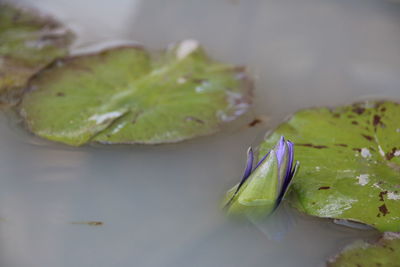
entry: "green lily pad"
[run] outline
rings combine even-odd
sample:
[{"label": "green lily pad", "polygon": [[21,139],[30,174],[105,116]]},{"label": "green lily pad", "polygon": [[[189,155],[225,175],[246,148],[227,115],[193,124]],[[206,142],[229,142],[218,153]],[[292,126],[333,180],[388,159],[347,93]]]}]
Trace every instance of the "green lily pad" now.
[{"label": "green lily pad", "polygon": [[267,136],[261,147],[261,155],[271,148],[282,135],[295,144],[295,158],[300,161],[301,166],[297,175],[294,179],[291,188],[290,201],[298,210],[314,216],[350,220],[368,224],[382,231],[400,231],[400,104],[393,102],[379,102],[366,102],[332,109],[324,108],[309,109],[300,111],[293,115],[291,119],[279,126],[271,135]]},{"label": "green lily pad", "polygon": [[400,234],[398,233],[387,232],[377,243],[373,244],[361,241],[358,241],[345,248],[340,254],[329,260],[327,266],[332,267],[350,267],[371,266],[394,267],[400,265]]},{"label": "green lily pad", "polygon": [[232,120],[248,110],[251,100],[251,84],[247,78],[243,68],[216,62],[208,58],[195,40],[186,40],[154,59],[144,49],[137,47],[121,47],[107,50],[100,53],[60,60],[51,67],[43,71],[30,82],[30,91],[24,95],[20,108],[21,113],[31,131],[41,137],[75,146],[81,145],[91,141],[110,144],[119,143],[134,143],[153,144],[175,142],[216,132],[222,123]]},{"label": "green lily pad", "polygon": [[41,16],[31,11],[19,9],[9,4],[0,3],[0,101],[4,103],[14,102],[16,97],[20,92],[21,88],[25,86],[29,78],[56,58],[67,55],[67,47],[72,40],[72,35],[57,22],[50,18]]}]

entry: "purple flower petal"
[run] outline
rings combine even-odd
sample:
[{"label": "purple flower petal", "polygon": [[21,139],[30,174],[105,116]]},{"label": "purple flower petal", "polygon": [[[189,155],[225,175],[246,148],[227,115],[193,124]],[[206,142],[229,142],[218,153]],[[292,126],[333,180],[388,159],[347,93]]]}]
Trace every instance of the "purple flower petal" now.
[{"label": "purple flower petal", "polygon": [[294,157],[294,144],[290,141],[288,140],[286,143],[288,147],[288,155],[289,153],[288,164],[287,172],[285,177],[287,177],[291,174],[292,170],[293,161]]},{"label": "purple flower petal", "polygon": [[287,182],[285,186],[285,188],[283,188],[283,193],[284,191],[283,195],[283,197],[286,192],[293,178],[296,174],[300,165],[299,161],[296,161],[296,162],[291,172]]},{"label": "purple flower petal", "polygon": [[247,153],[247,161],[245,170],[243,176],[242,181],[247,179],[250,175],[252,171],[254,158],[254,154],[252,149],[253,148],[249,147]]},{"label": "purple flower petal", "polygon": [[283,136],[282,135],[275,149],[277,157],[278,162],[278,166],[281,168],[282,163],[284,159],[285,153],[286,151],[285,140]]},{"label": "purple flower petal", "polygon": [[288,141],[286,143],[288,147],[288,152],[289,156],[287,164],[287,171],[285,176],[283,182],[277,201],[276,206],[280,205],[279,204],[282,200],[288,188],[298,166],[298,162],[295,167],[296,168],[291,167],[293,166],[294,152],[294,145],[292,142]]},{"label": "purple flower petal", "polygon": [[260,166],[258,165],[262,165],[261,164],[268,156],[270,152],[270,151],[264,156],[263,157],[256,165],[253,170],[253,171],[258,167]]},{"label": "purple flower petal", "polygon": [[227,203],[225,206],[229,206],[234,198],[237,194],[244,183],[248,178],[252,172],[253,163],[254,159],[254,155],[253,151],[251,147],[250,146],[247,152],[247,161],[245,170],[241,180],[237,188],[231,198]]}]

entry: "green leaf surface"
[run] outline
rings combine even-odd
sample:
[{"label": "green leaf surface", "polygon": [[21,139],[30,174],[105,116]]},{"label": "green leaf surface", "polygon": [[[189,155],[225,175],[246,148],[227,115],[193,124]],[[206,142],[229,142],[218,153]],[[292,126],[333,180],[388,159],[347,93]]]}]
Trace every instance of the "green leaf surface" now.
[{"label": "green leaf surface", "polygon": [[251,85],[245,74],[244,69],[230,65],[223,64],[210,60],[194,40],[186,40],[170,49],[156,58],[151,57],[144,49],[136,47],[121,47],[107,50],[100,53],[60,60],[51,67],[43,71],[30,82],[31,90],[24,95],[20,108],[21,113],[31,131],[41,137],[75,146],[81,145],[91,141],[110,144],[119,143],[134,143],[153,144],[175,142],[216,132],[222,123],[236,118],[247,110],[251,101]]},{"label": "green leaf surface", "polygon": [[400,266],[400,233],[395,233],[387,232],[377,243],[373,244],[361,241],[358,241],[345,248],[340,254],[329,260],[327,266],[332,267],[359,267],[378,266],[393,267]]},{"label": "green leaf surface", "polygon": [[41,16],[31,11],[19,9],[9,4],[0,3],[0,100],[4,103],[16,101],[13,98],[19,95],[21,88],[25,86],[29,78],[56,58],[67,55],[67,47],[72,40],[72,35],[57,22],[50,18]]},{"label": "green leaf surface", "polygon": [[290,120],[282,124],[271,134],[267,136],[260,148],[260,155],[269,150],[282,135],[295,144],[295,158],[300,161],[301,166],[297,175],[294,179],[291,188],[290,200],[297,209],[313,216],[351,220],[368,224],[382,231],[400,231],[400,104],[393,102],[375,102],[371,101],[332,109],[320,108],[302,110],[293,115]]}]

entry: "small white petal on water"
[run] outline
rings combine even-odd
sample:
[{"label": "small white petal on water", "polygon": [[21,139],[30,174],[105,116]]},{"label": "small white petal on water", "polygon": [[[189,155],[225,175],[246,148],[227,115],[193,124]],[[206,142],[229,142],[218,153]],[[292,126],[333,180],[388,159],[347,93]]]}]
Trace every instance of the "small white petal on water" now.
[{"label": "small white petal on water", "polygon": [[380,155],[384,157],[385,155],[385,153],[380,145],[378,145],[379,153],[382,154]]},{"label": "small white petal on water", "polygon": [[189,55],[196,50],[199,46],[199,45],[198,41],[192,39],[188,39],[179,44],[176,53],[178,59],[183,59]]},{"label": "small white petal on water", "polygon": [[114,112],[111,112],[103,114],[96,114],[90,117],[89,120],[94,121],[99,124],[102,123],[107,120],[110,119],[116,118],[122,115],[122,113],[117,111],[112,111]]},{"label": "small white petal on water", "polygon": [[361,156],[364,158],[370,158],[372,156],[368,148],[362,148],[361,151]]},{"label": "small white petal on water", "polygon": [[112,134],[114,134],[120,131],[127,123],[126,121],[122,123],[121,123],[116,127],[112,130]]},{"label": "small white petal on water", "polygon": [[358,200],[347,197],[346,196],[338,197],[329,196],[326,202],[326,203],[330,203],[325,205],[317,211],[322,217],[333,217],[338,216],[344,212],[344,211],[349,209],[351,208],[353,203],[358,202]]},{"label": "small white petal on water", "polygon": [[376,189],[377,188],[381,190],[385,190],[381,187],[380,186],[378,183],[374,183],[373,185]]},{"label": "small white petal on water", "polygon": [[358,179],[358,183],[362,186],[366,186],[364,185],[368,184],[369,180],[369,174],[361,174],[356,177]]},{"label": "small white petal on water", "polygon": [[206,81],[202,82],[201,85],[197,86],[196,86],[195,90],[197,93],[201,93],[207,91],[210,87],[212,84],[210,82]]},{"label": "small white petal on water", "polygon": [[387,195],[387,199],[394,200],[400,200],[400,194],[397,194],[393,192],[388,192]]}]

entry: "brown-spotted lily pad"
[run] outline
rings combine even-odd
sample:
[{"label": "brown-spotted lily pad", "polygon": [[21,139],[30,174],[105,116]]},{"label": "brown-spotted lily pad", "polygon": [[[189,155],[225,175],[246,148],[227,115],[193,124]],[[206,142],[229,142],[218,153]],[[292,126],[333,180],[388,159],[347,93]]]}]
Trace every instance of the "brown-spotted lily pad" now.
[{"label": "brown-spotted lily pad", "polygon": [[56,58],[67,55],[67,47],[70,43],[72,39],[72,35],[57,22],[50,18],[41,16],[31,11],[19,9],[9,4],[0,3],[0,102],[5,103],[15,102],[15,98],[20,93],[20,89],[25,86],[29,78]]},{"label": "brown-spotted lily pad", "polygon": [[100,53],[60,60],[30,81],[30,91],[24,95],[20,108],[21,113],[29,129],[38,136],[75,146],[81,145],[91,141],[110,144],[117,143],[134,143],[153,144],[175,142],[216,132],[222,123],[235,119],[247,110],[251,101],[251,87],[243,68],[220,63],[209,59],[195,40],[186,40],[170,49],[157,59],[153,59],[144,49],[136,47],[121,47],[107,50]]},{"label": "brown-spotted lily pad", "polygon": [[327,266],[332,267],[365,267],[369,266],[394,267],[400,266],[400,233],[386,232],[378,242],[373,244],[362,241],[358,241],[348,246],[339,254],[329,260]]},{"label": "brown-spotted lily pad", "polygon": [[295,155],[301,166],[297,175],[293,181],[290,200],[295,207],[301,211],[314,216],[350,220],[368,224],[382,231],[400,231],[400,104],[393,102],[375,102],[371,101],[332,109],[324,108],[309,109],[300,111],[293,115],[290,120],[280,125],[271,135],[267,136],[265,141],[261,146],[261,154],[268,150],[283,135],[295,144]]}]

